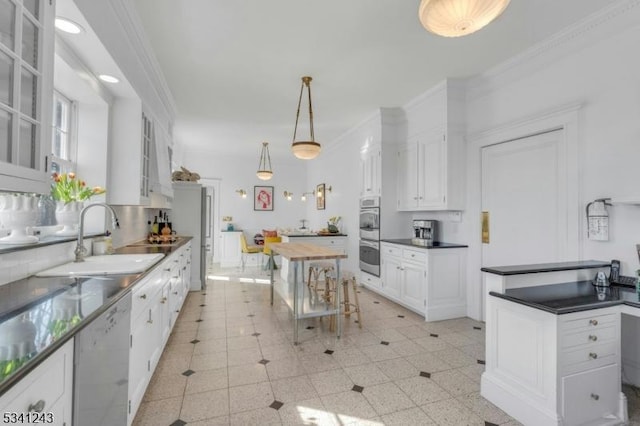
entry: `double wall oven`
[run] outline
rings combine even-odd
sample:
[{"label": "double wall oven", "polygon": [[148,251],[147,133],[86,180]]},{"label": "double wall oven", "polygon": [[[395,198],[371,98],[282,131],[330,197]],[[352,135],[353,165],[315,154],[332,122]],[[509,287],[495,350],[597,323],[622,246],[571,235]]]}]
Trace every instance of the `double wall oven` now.
[{"label": "double wall oven", "polygon": [[380,276],[380,197],[365,197],[360,200],[359,227],[360,238],[359,249],[359,265],[361,270],[376,276]]}]

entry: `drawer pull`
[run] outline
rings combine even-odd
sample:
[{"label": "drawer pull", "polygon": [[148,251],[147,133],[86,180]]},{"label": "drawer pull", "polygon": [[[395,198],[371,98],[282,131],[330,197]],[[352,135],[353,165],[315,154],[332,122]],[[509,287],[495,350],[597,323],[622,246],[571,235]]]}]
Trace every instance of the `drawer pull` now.
[{"label": "drawer pull", "polygon": [[592,393],[591,395],[590,395],[593,400],[598,401],[599,399],[599,395],[597,394]]},{"label": "drawer pull", "polygon": [[594,342],[598,340],[598,337],[595,335],[589,335],[588,339],[591,341],[595,341]]},{"label": "drawer pull", "polygon": [[178,295],[178,292],[176,291],[172,293],[175,295]]},{"label": "drawer pull", "polygon": [[167,268],[163,269],[163,270],[167,272],[171,271],[171,268]]},{"label": "drawer pull", "polygon": [[590,353],[589,354],[589,358],[593,359],[597,359],[598,357],[597,353],[592,352]]},{"label": "drawer pull", "polygon": [[163,297],[161,300],[161,304],[162,304],[166,303],[167,299],[167,297]]},{"label": "drawer pull", "polygon": [[31,412],[35,412],[39,413],[42,412],[45,407],[45,401],[43,400],[39,400],[34,404],[30,404],[28,408],[28,411]]},{"label": "drawer pull", "polygon": [[138,297],[141,299],[145,299],[147,298],[146,294],[143,294]]},{"label": "drawer pull", "polygon": [[153,320],[152,319],[148,319],[150,320],[147,320],[148,325],[149,324],[153,324]]},{"label": "drawer pull", "polygon": [[592,320],[589,320],[589,324],[595,326],[599,325],[598,324],[598,321],[594,319],[590,319]]}]

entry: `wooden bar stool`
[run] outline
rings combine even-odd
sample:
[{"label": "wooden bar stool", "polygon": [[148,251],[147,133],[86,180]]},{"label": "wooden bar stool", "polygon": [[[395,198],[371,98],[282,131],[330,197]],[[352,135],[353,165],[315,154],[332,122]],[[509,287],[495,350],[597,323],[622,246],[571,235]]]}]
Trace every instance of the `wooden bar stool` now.
[{"label": "wooden bar stool", "polygon": [[[307,286],[310,291],[314,291],[317,295],[320,290],[322,296],[326,302],[330,302],[330,292],[333,290],[332,285],[334,266],[333,262],[310,262],[309,267],[307,281]],[[320,275],[323,274],[324,281],[320,280]],[[325,285],[320,288],[321,281]]]},{"label": "wooden bar stool", "polygon": [[[340,283],[336,287],[336,291],[342,290],[341,312],[344,313],[345,317],[349,317],[353,313],[357,313],[357,320],[359,328],[362,328],[362,322],[361,311],[359,303],[357,288],[357,283],[355,274],[350,271],[341,271]],[[335,319],[332,315],[330,325],[330,331],[335,330]],[[349,290],[349,285],[350,283],[353,294],[353,302],[350,301]]]}]

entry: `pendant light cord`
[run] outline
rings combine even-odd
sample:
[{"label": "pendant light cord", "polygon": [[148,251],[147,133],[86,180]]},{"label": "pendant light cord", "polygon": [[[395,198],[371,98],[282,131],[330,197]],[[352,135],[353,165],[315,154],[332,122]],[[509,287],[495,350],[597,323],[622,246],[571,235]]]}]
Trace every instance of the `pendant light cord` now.
[{"label": "pendant light cord", "polygon": [[311,141],[315,141],[314,136],[313,117],[310,86],[311,77],[302,77],[302,83],[299,98],[296,116],[296,120],[294,129],[293,142],[296,142],[297,127],[299,120],[300,109],[301,105],[301,101],[303,94],[305,83],[308,89],[309,111],[310,127],[310,131]]}]

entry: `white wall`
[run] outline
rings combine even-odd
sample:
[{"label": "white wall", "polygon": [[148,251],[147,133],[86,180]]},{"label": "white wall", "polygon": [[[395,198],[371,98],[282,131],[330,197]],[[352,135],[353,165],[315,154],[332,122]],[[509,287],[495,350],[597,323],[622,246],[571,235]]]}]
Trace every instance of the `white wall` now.
[{"label": "white wall", "polygon": [[[300,195],[310,189],[307,184],[307,175],[305,163],[301,160],[292,159],[284,161],[272,159],[273,178],[267,181],[260,181],[256,175],[260,153],[260,144],[255,153],[239,156],[221,155],[214,152],[190,151],[183,152],[184,167],[199,174],[204,180],[215,179],[220,180],[220,204],[219,217],[215,218],[216,225],[224,229],[227,224],[220,221],[222,216],[232,216],[234,228],[244,230],[248,238],[264,229],[287,228],[297,228],[301,226],[300,219],[310,219],[307,215],[306,210],[309,200],[305,203],[300,201]],[[253,202],[254,186],[274,186],[274,211],[255,211]],[[285,190],[295,194],[292,200],[286,200],[283,194]],[[236,191],[240,189],[247,191],[247,197],[243,199]]]},{"label": "white wall", "polygon": [[[624,15],[592,26],[574,38],[569,36],[550,43],[548,48],[539,46],[513,61],[470,81],[467,103],[467,132],[471,140],[474,134],[540,115],[550,110],[577,103],[582,104],[579,117],[579,165],[580,187],[578,196],[581,213],[589,201],[603,197],[627,197],[640,194],[634,165],[640,153],[640,98],[640,57],[635,53],[640,42],[640,7],[635,7]],[[580,214],[578,251],[584,259],[608,260],[615,258],[622,260],[622,274],[632,275],[639,265],[634,245],[640,241],[640,206],[610,206],[610,240],[606,242],[586,241],[585,218]],[[468,193],[467,219],[463,224],[470,245],[469,256],[469,290],[480,288],[480,250],[478,226],[473,221],[480,217],[479,195]],[[480,175],[480,162],[476,161],[468,164],[468,183]],[[473,158],[473,151],[478,147],[468,146],[467,157]],[[469,313],[475,317],[478,312],[472,305]]]}]

